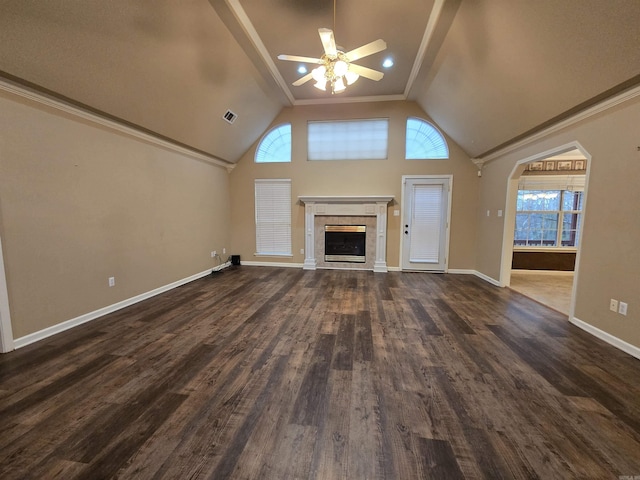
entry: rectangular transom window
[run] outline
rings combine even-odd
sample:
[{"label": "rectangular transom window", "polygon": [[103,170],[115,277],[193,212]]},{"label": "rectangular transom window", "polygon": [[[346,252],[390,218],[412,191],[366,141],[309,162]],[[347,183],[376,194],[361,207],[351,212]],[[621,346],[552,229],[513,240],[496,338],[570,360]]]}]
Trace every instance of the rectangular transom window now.
[{"label": "rectangular transom window", "polygon": [[292,255],[291,232],[291,179],[255,179],[255,211],[256,233],[256,255],[271,255],[288,256]]},{"label": "rectangular transom window", "polygon": [[313,121],[308,123],[308,160],[379,160],[388,158],[388,131],[389,123],[388,119],[364,119],[362,120],[328,121]]}]

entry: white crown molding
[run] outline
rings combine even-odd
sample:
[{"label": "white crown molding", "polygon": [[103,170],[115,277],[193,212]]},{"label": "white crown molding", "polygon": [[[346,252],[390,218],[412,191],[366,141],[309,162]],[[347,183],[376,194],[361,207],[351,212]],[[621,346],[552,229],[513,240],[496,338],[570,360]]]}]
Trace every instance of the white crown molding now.
[{"label": "white crown molding", "polygon": [[407,98],[412,88],[424,61],[424,57],[436,27],[445,4],[445,0],[435,0],[423,38],[417,54],[405,88],[404,97]]},{"label": "white crown molding", "polygon": [[[300,106],[324,104],[339,104],[406,100],[406,94],[402,94],[379,96],[364,96],[360,97],[334,96],[326,98],[296,100],[288,84],[281,74],[263,42],[245,11],[238,0],[227,0],[227,5],[264,62],[273,78],[289,101],[294,106]],[[418,56],[413,68],[415,72],[411,72],[410,82],[416,77],[422,61],[422,57],[435,28],[437,18],[430,18],[421,46],[425,50],[420,52],[422,56]],[[443,0],[437,0],[433,10],[438,12],[438,17],[442,8]],[[407,86],[405,92],[410,91]]]},{"label": "white crown molding", "polygon": [[481,160],[485,164],[548,136],[558,132],[577,123],[604,112],[619,105],[634,99],[640,95],[640,85],[603,101],[572,116],[525,138],[488,155],[476,160]]},{"label": "white crown molding", "polygon": [[236,165],[213,156],[206,155],[152,135],[78,107],[36,91],[1,78],[0,79],[0,90],[55,109],[113,130],[158,146],[191,158],[196,160],[205,162],[212,165],[225,168],[229,173]]},{"label": "white crown molding", "polygon": [[402,101],[406,100],[406,96],[401,94],[397,94],[395,95],[367,96],[355,97],[347,97],[333,96],[329,98],[307,99],[294,101],[292,105],[297,106],[335,104],[362,103],[368,102],[368,103],[388,101]]},{"label": "white crown molding", "polygon": [[227,0],[227,3],[237,20],[242,27],[249,38],[267,66],[273,78],[280,87],[289,101],[295,105],[294,98],[287,83],[281,75],[260,37],[254,27],[245,11],[238,0]]}]

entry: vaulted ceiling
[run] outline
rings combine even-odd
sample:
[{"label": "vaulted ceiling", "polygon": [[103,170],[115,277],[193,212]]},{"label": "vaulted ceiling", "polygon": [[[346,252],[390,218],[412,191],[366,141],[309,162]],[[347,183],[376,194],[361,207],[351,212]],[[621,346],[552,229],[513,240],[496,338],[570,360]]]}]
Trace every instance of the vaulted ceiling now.
[{"label": "vaulted ceiling", "polygon": [[[377,0],[157,0],[153,1],[105,0],[0,0],[0,75],[6,79],[110,117],[233,164],[257,140],[283,107],[311,104],[402,99],[418,102],[425,112],[472,157],[479,157],[605,98],[640,83],[640,0],[629,0]],[[297,72],[298,63],[277,60],[279,53],[318,58],[323,52],[318,32],[320,26],[334,30],[336,42],[345,52],[382,37],[388,49],[359,60],[357,64],[385,72],[380,82],[362,78],[337,95],[315,89],[312,81],[296,87],[291,84],[303,75]],[[238,116],[232,125],[221,119],[229,108]],[[384,70],[382,60],[391,57],[395,66]]]}]

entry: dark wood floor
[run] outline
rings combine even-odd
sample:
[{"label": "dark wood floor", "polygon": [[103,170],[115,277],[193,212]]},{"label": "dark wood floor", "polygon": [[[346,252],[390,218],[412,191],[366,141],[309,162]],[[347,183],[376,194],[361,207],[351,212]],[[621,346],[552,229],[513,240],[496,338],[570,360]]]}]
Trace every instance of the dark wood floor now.
[{"label": "dark wood floor", "polygon": [[32,478],[303,479],[439,479],[476,478],[604,479],[640,475],[640,362],[570,325],[563,316],[507,289],[498,289],[472,276],[301,270],[242,266],[208,277],[15,352],[0,356],[0,479]]}]

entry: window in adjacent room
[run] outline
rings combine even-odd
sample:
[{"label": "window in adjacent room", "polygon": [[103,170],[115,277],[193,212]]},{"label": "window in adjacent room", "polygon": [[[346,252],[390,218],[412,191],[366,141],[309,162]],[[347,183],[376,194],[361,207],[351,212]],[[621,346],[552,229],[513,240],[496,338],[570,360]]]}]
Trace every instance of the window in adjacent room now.
[{"label": "window in adjacent room", "polygon": [[406,140],[405,159],[449,159],[449,154],[448,147],[445,139],[435,126],[428,122],[422,119],[413,117],[408,117],[406,127]]},{"label": "window in adjacent room", "polygon": [[514,240],[514,247],[525,247],[574,248],[578,246],[580,226],[582,215],[583,191],[561,190],[518,190],[517,202],[516,221]]},{"label": "window in adjacent room", "polygon": [[291,179],[255,179],[255,212],[256,234],[256,255],[292,256],[291,235]]},{"label": "window in adjacent room", "polygon": [[379,160],[388,158],[388,137],[389,123],[388,119],[377,119],[350,120],[340,121],[309,121],[308,126],[308,160]]},{"label": "window in adjacent room", "polygon": [[256,150],[255,159],[255,163],[266,163],[291,162],[291,124],[287,123],[275,127],[265,134],[258,146]]}]

